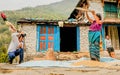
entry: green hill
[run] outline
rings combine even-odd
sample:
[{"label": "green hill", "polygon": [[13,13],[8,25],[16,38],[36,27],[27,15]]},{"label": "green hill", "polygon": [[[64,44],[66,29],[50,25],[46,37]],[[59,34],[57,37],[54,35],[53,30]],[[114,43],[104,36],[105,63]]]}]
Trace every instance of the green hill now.
[{"label": "green hill", "polygon": [[4,11],[8,17],[8,21],[9,20],[15,23],[19,18],[37,18],[52,19],[67,19],[68,17],[68,15],[70,15],[72,8],[73,8],[76,1],[72,0],[66,0],[59,2],[48,5],[44,5],[35,7],[27,7],[19,10],[9,11]]}]

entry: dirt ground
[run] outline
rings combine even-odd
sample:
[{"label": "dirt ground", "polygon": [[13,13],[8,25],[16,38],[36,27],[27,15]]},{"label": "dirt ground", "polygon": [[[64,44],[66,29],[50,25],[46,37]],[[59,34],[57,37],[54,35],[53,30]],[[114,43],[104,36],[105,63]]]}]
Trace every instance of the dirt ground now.
[{"label": "dirt ground", "polygon": [[[77,68],[67,68],[51,67],[43,67],[45,68],[41,67],[17,67],[16,64],[13,64],[11,65],[7,63],[1,63],[0,66],[0,75],[94,75],[92,74],[97,75],[120,75],[120,62],[111,63],[107,64],[102,62],[86,61],[81,61],[83,62],[79,62],[71,64],[72,65],[77,65],[75,66],[82,64],[87,65],[87,67]],[[90,57],[89,56],[88,54],[90,53],[77,53],[79,57],[85,56],[88,57],[86,56]],[[106,57],[108,56],[107,52],[103,51],[101,52],[101,56]],[[115,54],[116,52],[116,58],[119,59],[120,59],[120,51],[116,51]],[[65,56],[64,53],[60,53],[62,54],[61,56],[63,56],[63,55],[67,58],[66,53]],[[73,56],[70,57],[72,58],[75,56],[74,55],[70,53],[69,52],[69,56],[70,54],[73,55]],[[62,58],[64,57],[61,57],[61,59]],[[60,55],[59,57],[60,59]],[[88,63],[90,64],[87,64]]]},{"label": "dirt ground", "polygon": [[60,68],[56,67],[48,68],[35,67],[29,68],[23,68],[17,67],[14,65],[4,64],[0,65],[2,66],[0,69],[0,75],[94,75],[92,74],[97,75],[119,75],[120,73],[120,67],[114,68],[116,67],[112,68],[113,67],[109,68],[111,67],[108,68],[104,68],[96,67],[97,68],[93,67],[81,68]]}]

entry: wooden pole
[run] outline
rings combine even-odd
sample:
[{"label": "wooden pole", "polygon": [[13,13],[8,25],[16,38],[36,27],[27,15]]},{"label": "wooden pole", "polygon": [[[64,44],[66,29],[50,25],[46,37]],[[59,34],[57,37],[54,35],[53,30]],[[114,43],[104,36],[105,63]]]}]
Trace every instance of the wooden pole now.
[{"label": "wooden pole", "polygon": [[76,7],[75,9],[84,11],[91,12],[92,10],[87,9],[79,7]]}]

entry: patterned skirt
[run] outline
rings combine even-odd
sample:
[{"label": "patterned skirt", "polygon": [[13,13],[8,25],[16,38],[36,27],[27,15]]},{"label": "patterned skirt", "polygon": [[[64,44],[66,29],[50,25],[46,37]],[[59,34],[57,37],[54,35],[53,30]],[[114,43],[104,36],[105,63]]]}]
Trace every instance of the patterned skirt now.
[{"label": "patterned skirt", "polygon": [[89,38],[89,48],[90,56],[91,60],[100,61],[100,45],[99,47],[100,39],[100,31],[89,31],[89,36],[88,34]]}]

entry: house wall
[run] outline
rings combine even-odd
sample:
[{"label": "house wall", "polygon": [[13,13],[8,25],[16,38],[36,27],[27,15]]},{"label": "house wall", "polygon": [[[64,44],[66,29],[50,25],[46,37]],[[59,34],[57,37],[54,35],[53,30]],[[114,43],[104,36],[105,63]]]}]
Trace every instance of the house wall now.
[{"label": "house wall", "polygon": [[21,30],[27,34],[27,36],[25,38],[25,43],[26,49],[26,53],[36,53],[36,25],[31,25],[25,24],[21,26]]},{"label": "house wall", "polygon": [[88,36],[89,26],[80,26],[80,52],[88,52],[89,51],[89,47]]}]

